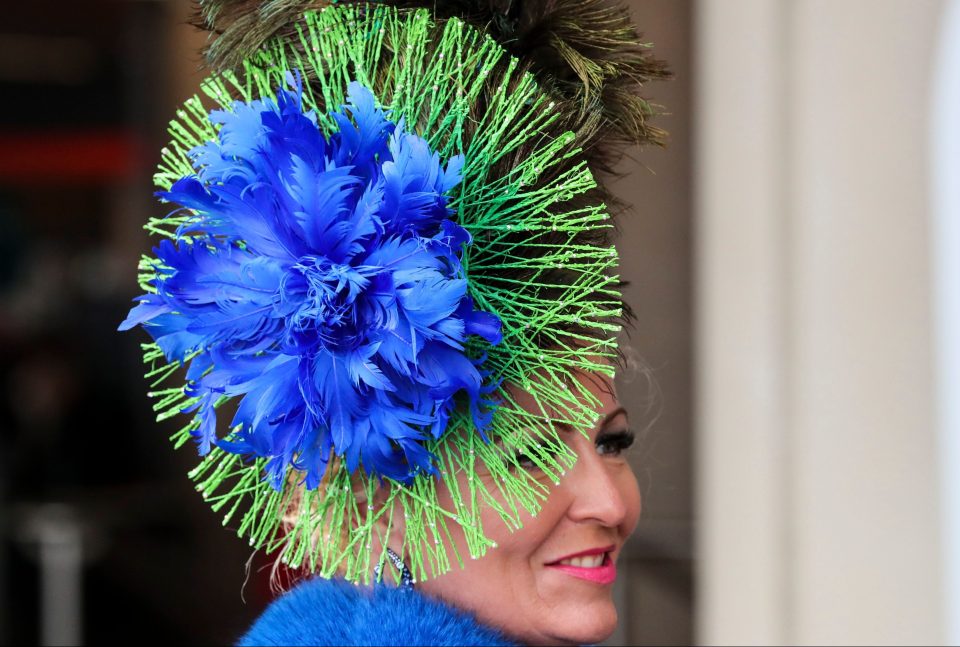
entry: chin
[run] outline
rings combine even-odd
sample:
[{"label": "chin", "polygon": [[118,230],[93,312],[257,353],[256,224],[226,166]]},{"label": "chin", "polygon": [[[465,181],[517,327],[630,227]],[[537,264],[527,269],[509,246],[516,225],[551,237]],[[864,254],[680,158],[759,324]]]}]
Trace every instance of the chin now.
[{"label": "chin", "polygon": [[552,636],[551,644],[564,645],[575,645],[596,644],[605,640],[611,636],[616,628],[618,620],[617,610],[611,602],[603,605],[590,605],[578,608],[575,613],[558,615],[558,620],[562,618],[563,622],[555,624],[548,633]]}]

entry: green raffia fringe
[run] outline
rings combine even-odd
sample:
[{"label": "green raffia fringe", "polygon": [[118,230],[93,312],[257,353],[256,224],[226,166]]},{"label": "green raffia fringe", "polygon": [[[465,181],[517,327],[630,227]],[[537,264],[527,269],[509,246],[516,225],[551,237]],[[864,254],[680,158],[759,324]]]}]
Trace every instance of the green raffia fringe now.
[{"label": "green raffia fringe", "polygon": [[[186,152],[216,137],[216,127],[207,120],[210,107],[229,110],[232,101],[274,96],[286,70],[300,70],[305,79],[304,102],[316,113],[325,136],[335,130],[326,113],[343,103],[348,82],[355,79],[371,88],[395,121],[404,118],[445,159],[464,152],[463,179],[451,202],[459,221],[475,238],[463,257],[471,295],[479,309],[496,313],[504,324],[501,345],[470,350],[489,353],[485,366],[506,385],[516,385],[534,396],[536,411],[521,408],[507,389],[501,387],[488,445],[476,435],[469,413],[456,412],[444,437],[426,444],[437,457],[442,477],[419,476],[410,487],[349,474],[340,461],[332,460],[321,488],[309,492],[291,478],[280,492],[263,481],[263,460],[248,462],[215,447],[189,475],[200,493],[234,530],[256,548],[278,553],[282,562],[328,577],[339,574],[353,581],[370,582],[374,565],[384,560],[385,543],[377,527],[393,528],[396,515],[404,515],[403,554],[416,580],[443,574],[455,562],[480,557],[496,544],[485,535],[480,511],[491,508],[512,531],[520,528],[524,514],[534,515],[576,456],[558,435],[557,422],[585,434],[596,422],[599,402],[574,375],[579,372],[612,375],[620,304],[615,249],[574,242],[586,230],[610,227],[605,205],[571,208],[567,201],[596,187],[571,132],[551,139],[543,132],[558,117],[549,98],[492,39],[454,19],[436,26],[426,10],[409,12],[374,6],[332,6],[303,16],[298,42],[275,41],[244,64],[242,72],[210,76],[201,84],[208,103],[196,96],[186,101],[170,125],[171,142],[164,150],[154,183],[165,191],[182,176],[195,174]],[[143,351],[159,421],[178,415],[192,401],[181,386],[163,386],[179,378],[180,364],[168,365],[156,344],[146,344]],[[171,239],[184,216],[150,220],[145,229]],[[495,176],[491,168],[534,141],[530,155],[512,161],[512,171]],[[144,256],[140,265],[140,287],[149,292],[157,260]],[[170,438],[178,448],[186,443],[198,423],[192,420]],[[558,286],[546,276],[556,267],[565,267],[575,279]],[[378,487],[388,488],[382,506],[368,505]],[[456,532],[463,532],[468,555],[455,549]],[[479,121],[470,109],[481,98],[487,106]],[[518,465],[518,452],[539,467],[532,470]],[[511,279],[511,270],[524,270],[525,280]],[[556,231],[568,242],[556,245]]]}]

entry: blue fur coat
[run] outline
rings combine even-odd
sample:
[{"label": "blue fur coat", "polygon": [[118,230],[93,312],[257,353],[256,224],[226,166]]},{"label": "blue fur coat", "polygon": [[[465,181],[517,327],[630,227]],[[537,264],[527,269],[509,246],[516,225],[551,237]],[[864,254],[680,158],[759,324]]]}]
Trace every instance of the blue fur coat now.
[{"label": "blue fur coat", "polygon": [[383,586],[366,589],[345,582],[316,579],[299,585],[273,602],[237,644],[243,647],[258,645],[491,645],[516,645],[494,629],[482,625],[471,616],[425,596],[416,591]]}]

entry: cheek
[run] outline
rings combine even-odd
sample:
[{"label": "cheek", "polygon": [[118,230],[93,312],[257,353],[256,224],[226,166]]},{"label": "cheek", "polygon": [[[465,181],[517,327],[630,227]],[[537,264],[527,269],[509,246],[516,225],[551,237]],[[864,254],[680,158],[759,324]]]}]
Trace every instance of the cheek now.
[{"label": "cheek", "polygon": [[630,535],[636,527],[640,518],[642,507],[642,498],[636,477],[632,469],[627,465],[618,481],[618,486],[625,508],[624,522],[621,525],[621,531],[624,536]]},{"label": "cheek", "polygon": [[554,533],[562,517],[562,495],[556,493],[544,502],[544,506],[536,517],[524,514],[522,518],[523,528],[513,533],[506,527],[496,511],[488,507],[481,511],[481,522],[488,537],[497,543],[497,548],[489,550],[482,558],[471,560],[468,555],[465,538],[460,528],[450,527],[454,545],[464,558],[464,567],[460,568],[451,552],[452,569],[443,575],[418,583],[418,588],[426,594],[473,613],[484,623],[504,630],[511,635],[522,635],[537,618],[547,613],[540,595],[535,565],[542,559],[540,548]]},{"label": "cheek", "polygon": [[535,580],[530,564],[532,545],[522,540],[530,538],[524,529],[511,534],[497,517],[484,520],[484,528],[490,538],[497,542],[498,547],[490,550],[481,558],[471,561],[466,550],[466,542],[461,531],[454,531],[456,545],[464,559],[464,568],[453,562],[449,572],[416,585],[424,593],[475,615],[481,623],[506,631],[509,635],[521,635],[524,630],[524,618],[529,622],[530,601],[536,600]]},{"label": "cheek", "polygon": [[[485,536],[496,544],[496,548],[488,548],[486,554],[476,559],[471,559],[467,541],[463,529],[451,522],[447,527],[449,532],[442,535],[441,543],[450,562],[450,569],[442,575],[430,577],[417,586],[426,593],[481,615],[496,615],[498,603],[504,601],[507,613],[511,605],[503,591],[512,591],[512,581],[525,572],[529,571],[528,560],[532,547],[528,541],[534,533],[527,533],[531,525],[536,527],[536,519],[525,515],[523,530],[510,532],[495,509],[485,505],[480,511],[480,520]],[[443,487],[439,493],[440,504],[447,509],[453,509],[454,505],[448,491]],[[461,556],[463,567],[458,563],[456,554]]]}]

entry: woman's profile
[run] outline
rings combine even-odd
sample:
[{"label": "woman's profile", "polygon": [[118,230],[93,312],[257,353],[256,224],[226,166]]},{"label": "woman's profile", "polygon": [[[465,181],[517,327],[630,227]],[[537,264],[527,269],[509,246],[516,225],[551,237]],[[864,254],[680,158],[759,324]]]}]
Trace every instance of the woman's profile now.
[{"label": "woman's profile", "polygon": [[172,213],[147,224],[161,240],[140,265],[141,296],[120,329],[142,326],[152,337],[144,352],[160,417],[187,416],[174,444],[192,443],[203,457],[189,477],[230,529],[305,578],[275,601],[240,641],[244,644],[580,644],[605,640],[618,622],[612,596],[618,556],[640,516],[640,491],[624,454],[634,439],[612,381],[620,356],[615,337],[630,314],[620,295],[610,215],[614,202],[601,183],[625,145],[660,143],[663,133],[647,122],[657,110],[638,94],[642,83],[667,76],[618,3],[608,1],[418,2],[379,3],[200,0],[199,22],[212,33],[207,55],[211,71],[198,93],[177,112],[155,181]]}]

